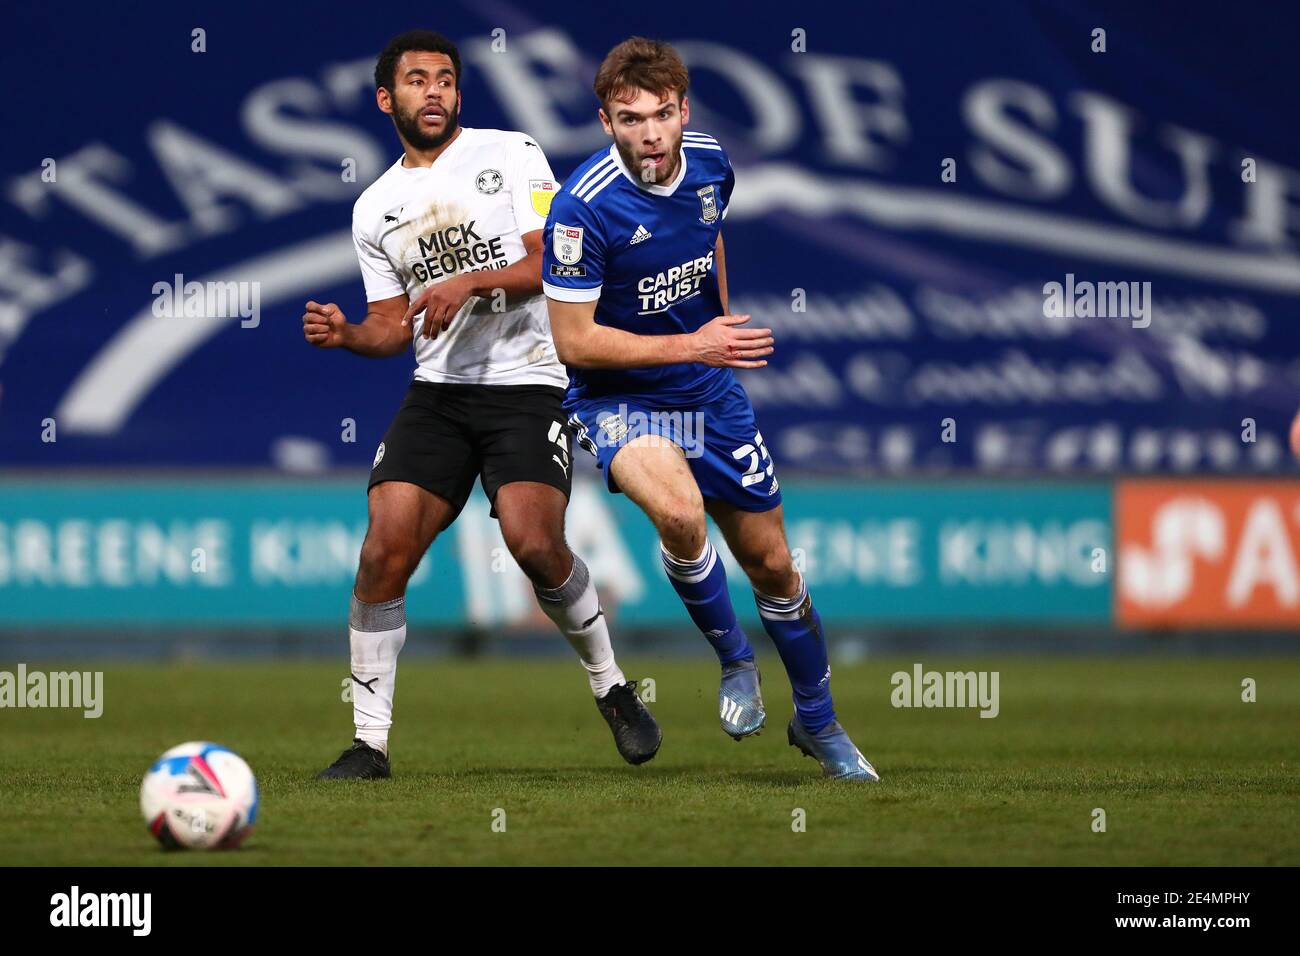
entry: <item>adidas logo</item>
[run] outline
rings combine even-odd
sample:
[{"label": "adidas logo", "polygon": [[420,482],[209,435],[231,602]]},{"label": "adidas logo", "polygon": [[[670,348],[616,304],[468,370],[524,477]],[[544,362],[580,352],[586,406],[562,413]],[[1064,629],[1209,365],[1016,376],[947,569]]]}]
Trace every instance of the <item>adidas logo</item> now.
[{"label": "adidas logo", "polygon": [[642,225],[638,224],[637,228],[630,240],[630,244],[634,245],[650,238],[653,235]]},{"label": "adidas logo", "polygon": [[721,702],[720,715],[722,719],[733,726],[737,725],[743,709],[741,705],[732,699],[724,697]]}]

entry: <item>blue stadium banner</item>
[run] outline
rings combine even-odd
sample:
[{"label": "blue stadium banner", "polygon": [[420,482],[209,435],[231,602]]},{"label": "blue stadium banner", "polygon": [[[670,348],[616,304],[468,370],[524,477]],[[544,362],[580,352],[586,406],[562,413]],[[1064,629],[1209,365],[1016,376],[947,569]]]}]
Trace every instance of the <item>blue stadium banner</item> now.
[{"label": "blue stadium banner", "polygon": [[[778,465],[827,475],[1192,473],[1295,474],[1281,436],[1300,399],[1300,127],[1294,121],[1300,6],[1115,0],[983,0],[979,3],[714,3],[705,17],[691,0],[627,6],[611,19],[582,4],[463,1],[419,10],[401,5],[331,4],[327,16],[292,5],[225,3],[194,11],[173,4],[27,3],[5,11],[0,60],[7,100],[0,168],[0,462],[42,468],[90,465],[268,466],[298,472],[368,464],[413,370],[410,356],[380,362],[311,350],[301,339],[304,300],[336,301],[355,321],[365,306],[349,229],[352,202],[399,155],[391,121],[374,106],[373,60],[389,36],[418,25],[438,28],[459,43],[464,64],[462,123],[529,132],[562,178],[607,141],[590,84],[603,53],[633,32],[673,40],[693,72],[691,126],[718,137],[738,177],[725,231],[733,307],[776,329],[778,350],[769,367],[743,376]],[[49,71],[58,63],[95,63],[91,104],[50,112]],[[189,282],[218,294],[188,297]],[[950,418],[958,439],[940,438]]]}]

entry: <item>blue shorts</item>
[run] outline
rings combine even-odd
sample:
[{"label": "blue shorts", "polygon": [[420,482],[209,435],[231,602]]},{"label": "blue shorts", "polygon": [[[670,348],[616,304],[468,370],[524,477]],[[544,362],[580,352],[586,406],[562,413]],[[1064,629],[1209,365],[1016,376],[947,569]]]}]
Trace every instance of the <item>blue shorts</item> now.
[{"label": "blue shorts", "polygon": [[735,383],[717,399],[699,407],[671,408],[648,404],[642,399],[614,396],[565,402],[578,444],[593,454],[611,492],[620,492],[609,468],[615,455],[625,444],[645,434],[658,435],[682,448],[702,496],[707,500],[720,500],[747,511],[761,512],[775,508],[782,502],[773,462],[757,426],[752,406],[740,383]]}]

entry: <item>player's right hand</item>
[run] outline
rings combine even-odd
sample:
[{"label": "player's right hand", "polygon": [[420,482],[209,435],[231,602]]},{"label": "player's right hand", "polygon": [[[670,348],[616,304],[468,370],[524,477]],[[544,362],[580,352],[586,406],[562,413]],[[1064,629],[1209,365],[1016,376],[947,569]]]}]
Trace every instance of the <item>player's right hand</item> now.
[{"label": "player's right hand", "polygon": [[305,305],[306,310],[303,316],[303,326],[304,336],[307,342],[320,348],[335,348],[343,345],[344,330],[347,325],[347,319],[335,303],[331,303],[323,305],[309,300]]},{"label": "player's right hand", "polygon": [[694,360],[713,367],[758,368],[768,365],[764,357],[774,352],[774,341],[771,330],[766,328],[750,329],[738,327],[751,320],[751,315],[724,315],[717,317],[691,334],[695,355]]}]

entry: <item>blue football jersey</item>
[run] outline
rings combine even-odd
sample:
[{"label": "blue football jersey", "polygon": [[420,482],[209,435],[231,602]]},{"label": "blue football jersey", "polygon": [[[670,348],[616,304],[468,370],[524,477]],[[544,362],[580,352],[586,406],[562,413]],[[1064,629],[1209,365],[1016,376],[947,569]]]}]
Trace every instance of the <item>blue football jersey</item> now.
[{"label": "blue football jersey", "polygon": [[[712,136],[684,130],[681,165],[671,184],[645,184],[624,164],[614,145],[596,153],[575,171],[552,202],[544,233],[543,285],[546,296],[563,301],[597,301],[595,322],[641,335],[692,333],[722,313],[715,259],[716,242],[731,196],[735,176],[724,151]],[[623,394],[657,406],[699,405],[720,396],[736,381],[730,370],[693,362],[646,368],[622,369],[570,369],[569,401]]]}]

